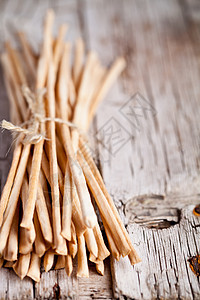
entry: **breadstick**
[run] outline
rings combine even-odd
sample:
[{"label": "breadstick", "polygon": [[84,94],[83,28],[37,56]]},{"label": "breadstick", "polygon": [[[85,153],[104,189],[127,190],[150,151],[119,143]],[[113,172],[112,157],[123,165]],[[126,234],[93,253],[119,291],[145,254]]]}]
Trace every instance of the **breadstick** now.
[{"label": "breadstick", "polygon": [[[59,254],[63,252],[62,246],[64,245],[63,238],[60,233],[61,233],[61,226],[60,203],[59,196],[58,173],[58,169],[56,149],[55,126],[55,122],[50,120],[49,125],[48,131],[48,135],[50,139],[49,144],[49,152],[50,174],[51,185],[52,201],[52,211],[53,225],[54,243]],[[54,68],[51,61],[49,65],[48,81],[47,85],[48,87],[48,116],[51,118],[55,118],[55,97],[54,93],[55,79]]]},{"label": "breadstick", "polygon": [[108,240],[109,248],[114,258],[115,258],[118,262],[120,258],[120,254],[114,241],[110,230],[102,216],[101,216],[102,218],[102,222],[103,220],[104,227],[106,234]]},{"label": "breadstick", "polygon": [[70,254],[66,254],[68,255],[64,258],[66,258],[65,264],[65,268],[67,275],[67,276],[71,276],[73,269],[72,256]]},{"label": "breadstick", "polygon": [[[50,218],[43,190],[40,182],[39,181],[37,189],[36,208],[38,218],[43,235],[44,238],[50,245],[53,241],[53,235]],[[30,176],[31,170],[31,164],[30,159],[27,166],[27,169]],[[41,176],[41,172],[40,170],[40,174]]]},{"label": "breadstick", "polygon": [[73,80],[77,91],[79,84],[81,75],[83,66],[84,52],[84,43],[82,39],[80,38],[76,40],[75,47],[75,54],[73,68],[72,70],[73,74]]},{"label": "breadstick", "polygon": [[23,85],[27,85],[27,80],[24,71],[20,62],[19,55],[17,51],[13,49],[12,48],[9,42],[7,42],[6,41],[5,46],[9,55],[11,59],[15,69],[15,73],[18,79],[18,83]]},{"label": "breadstick", "polygon": [[124,69],[126,65],[126,63],[124,59],[122,58],[118,58],[113,64],[106,74],[104,79],[99,90],[93,100],[91,104],[91,106],[88,120],[88,124],[87,129],[88,129],[91,122],[99,104],[105,96],[111,86],[119,75]]},{"label": "breadstick", "polygon": [[73,185],[72,178],[69,167],[69,165],[67,162],[65,175],[64,192],[63,198],[62,217],[62,231],[61,233],[63,237],[69,241],[71,240],[71,226],[72,210],[73,192]]},{"label": "breadstick", "polygon": [[40,267],[41,259],[38,255],[33,252],[32,252],[30,264],[29,269],[27,275],[29,277],[35,281],[38,282],[40,281]]},{"label": "breadstick", "polygon": [[95,237],[92,229],[91,228],[87,228],[87,229],[84,234],[84,236],[86,243],[88,251],[95,257],[98,257],[98,249]]},{"label": "breadstick", "polygon": [[56,270],[65,268],[65,263],[66,265],[65,260],[66,256],[62,255],[58,255],[57,260],[55,267],[55,271]]},{"label": "breadstick", "polygon": [[[100,261],[102,261],[110,255],[110,253],[105,244],[103,238],[99,225],[98,223],[93,229],[94,235],[97,243],[98,249],[98,256],[97,260]],[[95,258],[95,261],[90,259],[91,261],[95,262],[96,260]]]},{"label": "breadstick", "polygon": [[73,244],[76,244],[77,243],[76,236],[76,232],[75,227],[72,221],[71,224],[71,238],[70,242]]},{"label": "breadstick", "polygon": [[78,238],[78,264],[77,273],[77,277],[89,277],[89,272],[87,260],[87,257],[85,244],[85,240],[83,235],[80,235]]},{"label": "breadstick", "polygon": [[7,245],[4,254],[4,259],[8,261],[13,261],[17,260],[18,250],[18,235],[19,211],[19,201],[16,209],[14,218],[9,235]]},{"label": "breadstick", "polygon": [[67,31],[68,27],[67,24],[64,24],[60,26],[58,36],[56,41],[55,44],[54,50],[53,59],[55,70],[55,75],[57,72],[59,63],[61,54],[63,49],[63,40]]},{"label": "breadstick", "polygon": [[29,254],[20,254],[18,259],[14,265],[13,264],[13,269],[18,276],[19,276],[21,280],[27,275],[30,263],[31,255],[31,253],[27,253]]},{"label": "breadstick", "polygon": [[53,266],[54,261],[54,257],[55,255],[53,250],[51,249],[47,250],[47,251],[44,256],[44,261],[43,261],[45,272],[48,272]]},{"label": "breadstick", "polygon": [[100,262],[96,263],[96,270],[99,274],[103,276],[104,274],[104,262],[102,261],[98,261]]},{"label": "breadstick", "polygon": [[68,243],[68,247],[69,253],[72,257],[74,259],[77,253],[78,248],[77,244],[77,240],[76,243],[72,243],[70,240]]},{"label": "breadstick", "polygon": [[[33,222],[32,223],[30,231],[25,228],[20,227],[20,231],[19,248],[19,253],[24,254],[31,252],[33,247],[32,246],[36,236],[35,229]],[[21,192],[22,208],[24,209],[28,196],[28,180],[26,174],[25,174],[21,190]]]},{"label": "breadstick", "polygon": [[38,219],[37,213],[35,211],[34,216],[34,223],[36,234],[36,236],[34,244],[35,253],[40,257],[42,257],[47,249],[48,248],[46,244],[45,243],[40,226]]},{"label": "breadstick", "polygon": [[32,79],[35,79],[36,77],[36,61],[29,44],[28,43],[24,32],[18,32],[18,36],[21,43],[24,54],[25,59],[30,72],[32,76]]}]

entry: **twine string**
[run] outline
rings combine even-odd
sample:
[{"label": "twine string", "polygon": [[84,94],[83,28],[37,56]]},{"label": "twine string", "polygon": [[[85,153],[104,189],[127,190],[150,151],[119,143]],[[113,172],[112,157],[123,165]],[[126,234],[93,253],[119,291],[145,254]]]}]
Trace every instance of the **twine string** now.
[{"label": "twine string", "polygon": [[[78,129],[74,123],[58,118],[53,118],[45,117],[44,96],[46,93],[46,89],[37,90],[35,94],[26,86],[22,86],[22,92],[26,100],[29,109],[31,113],[31,118],[23,123],[19,125],[15,125],[12,123],[5,120],[2,120],[1,124],[1,128],[8,130],[17,135],[24,134],[23,144],[30,144],[28,143],[34,144],[38,143],[42,140],[48,140],[45,135],[44,126],[40,126],[44,123],[51,121],[62,124],[66,125],[73,128]],[[23,128],[26,126],[28,128]]]}]

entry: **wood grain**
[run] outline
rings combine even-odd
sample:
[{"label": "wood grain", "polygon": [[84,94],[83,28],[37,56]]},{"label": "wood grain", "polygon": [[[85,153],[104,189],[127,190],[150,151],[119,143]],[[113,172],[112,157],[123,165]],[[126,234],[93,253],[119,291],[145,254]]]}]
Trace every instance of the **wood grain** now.
[{"label": "wood grain", "polygon": [[[53,7],[57,16],[55,31],[62,22],[67,22],[70,27],[67,38],[72,41],[81,35],[86,42],[86,48],[96,50],[105,65],[109,65],[117,55],[123,55],[127,62],[127,68],[99,109],[89,133],[91,146],[107,187],[131,236],[134,246],[142,256],[143,262],[132,268],[126,258],[117,262],[111,261],[113,291],[116,298],[123,299],[199,299],[200,295],[199,281],[189,268],[188,258],[200,252],[199,233],[199,219],[192,215],[192,206],[200,202],[199,188],[200,184],[200,127],[199,123],[200,111],[200,58],[200,6],[198,1],[158,0],[129,0],[123,1],[99,0],[53,1],[49,0],[29,1],[18,0],[14,1],[0,1],[0,48],[2,49],[5,38],[14,39],[13,29],[22,28],[32,37],[32,45],[37,49],[42,33],[42,19],[47,7]],[[69,280],[66,276],[64,270],[43,273],[40,284],[34,284],[29,280],[20,282],[11,270],[1,269],[0,298],[16,299],[22,298],[51,299],[55,298],[53,287],[58,283],[61,293],[61,298],[86,299],[112,299],[109,261],[107,260],[104,278],[96,274],[93,265],[89,279],[77,279],[74,274]],[[0,181],[2,189],[8,171],[11,153],[6,156],[11,138],[5,131],[0,137]],[[0,119],[8,119],[8,102],[2,80],[2,72],[0,72],[0,104]]]}]

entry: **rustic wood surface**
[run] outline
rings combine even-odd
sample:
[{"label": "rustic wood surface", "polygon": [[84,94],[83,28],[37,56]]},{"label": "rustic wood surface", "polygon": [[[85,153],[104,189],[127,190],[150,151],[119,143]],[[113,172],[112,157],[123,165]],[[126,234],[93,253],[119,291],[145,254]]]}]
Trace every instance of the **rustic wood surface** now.
[{"label": "rustic wood surface", "polygon": [[[141,263],[132,268],[127,259],[122,259],[118,262],[111,260],[112,282],[109,261],[107,259],[105,277],[95,274],[94,266],[90,265],[90,279],[77,279],[74,273],[69,280],[63,270],[43,273],[39,285],[27,279],[21,282],[11,270],[0,269],[0,298],[15,299],[45,299],[56,298],[55,283],[59,285],[61,298],[86,299],[110,299],[114,297],[122,299],[200,299],[199,279],[193,274],[189,267],[188,258],[200,252],[200,232],[199,219],[192,214],[194,205],[200,203],[200,121],[200,58],[200,1],[157,0],[115,1],[70,0],[48,1],[0,0],[0,46],[2,50],[5,39],[16,40],[13,33],[16,28],[25,30],[32,38],[33,47],[37,49],[42,36],[41,25],[47,7],[53,7],[57,15],[56,28],[63,22],[67,22],[70,27],[68,38],[72,41],[81,35],[86,42],[87,49],[95,49],[105,64],[110,64],[116,56],[123,55],[127,61],[127,69],[100,107],[90,132],[91,145],[108,189],[111,194],[132,238],[133,243],[143,259]],[[8,171],[11,155],[8,151],[11,140],[9,135],[5,132],[0,135],[0,183],[2,188]],[[10,117],[2,76],[0,82],[0,119]]]}]

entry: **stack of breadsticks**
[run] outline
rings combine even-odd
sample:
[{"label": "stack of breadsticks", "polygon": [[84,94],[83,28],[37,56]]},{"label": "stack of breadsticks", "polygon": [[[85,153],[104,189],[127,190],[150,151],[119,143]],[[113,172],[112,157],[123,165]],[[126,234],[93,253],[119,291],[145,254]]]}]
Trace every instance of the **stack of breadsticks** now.
[{"label": "stack of breadsticks", "polygon": [[[0,207],[0,245],[1,265],[12,267],[18,276],[22,279],[27,276],[38,282],[40,278],[40,268],[42,264],[46,272],[53,268],[56,269],[65,268],[68,276],[73,272],[73,260],[77,254],[78,259],[77,276],[84,277],[89,277],[88,259],[96,264],[97,273],[104,274],[104,259],[111,254],[119,261],[121,255],[129,257],[131,264],[135,264],[140,260],[132,245],[130,238],[107,191],[100,174],[94,162],[86,141],[85,135],[98,106],[113,83],[125,67],[124,58],[118,58],[109,69],[104,68],[100,63],[96,53],[91,51],[85,56],[83,40],[79,39],[76,43],[73,58],[71,58],[71,43],[63,41],[68,26],[62,25],[56,38],[52,38],[52,29],[54,18],[54,12],[50,9],[45,17],[43,43],[38,57],[35,55],[23,32],[18,34],[21,50],[14,50],[8,42],[5,46],[5,52],[1,57],[7,91],[9,97],[12,123],[3,121],[1,126],[15,133],[15,145],[11,167],[1,196]],[[109,251],[105,245],[95,211],[96,206],[99,211],[109,244]]]}]

